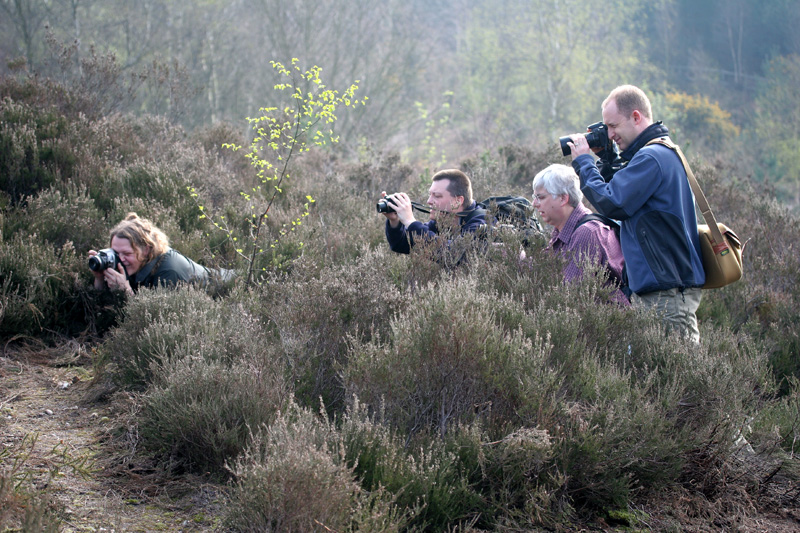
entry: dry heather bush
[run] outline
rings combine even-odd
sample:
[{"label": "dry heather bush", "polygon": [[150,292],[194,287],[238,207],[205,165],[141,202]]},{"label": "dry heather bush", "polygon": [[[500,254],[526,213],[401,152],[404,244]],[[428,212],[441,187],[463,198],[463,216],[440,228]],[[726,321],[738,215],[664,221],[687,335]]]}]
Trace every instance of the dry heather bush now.
[{"label": "dry heather bush", "polygon": [[479,201],[485,197],[510,194],[524,195],[530,198],[532,190],[532,181],[538,171],[555,162],[562,162],[561,152],[555,147],[549,147],[543,150],[535,151],[526,146],[512,145],[501,146],[495,154],[485,153],[479,158],[468,159],[461,162],[460,168],[470,176],[473,182],[475,195]]},{"label": "dry heather bush", "polygon": [[280,361],[261,348],[237,346],[237,357],[229,361],[221,359],[207,339],[196,339],[196,345],[182,347],[182,352],[156,368],[156,381],[141,398],[142,406],[137,418],[139,434],[145,447],[167,458],[170,465],[219,476],[224,474],[224,466],[245,450],[250,438],[249,430],[271,422],[275,415],[285,404],[289,396]]},{"label": "dry heather bush", "polygon": [[69,175],[67,169],[74,163],[72,154],[63,147],[64,137],[76,127],[64,117],[51,110],[41,110],[5,97],[0,103],[0,174],[0,190],[7,194],[13,204],[19,202],[24,198],[47,188],[60,179]]},{"label": "dry heather bush", "polygon": [[356,482],[353,470],[343,462],[343,444],[333,427],[321,421],[311,412],[290,406],[274,423],[260,427],[247,451],[235,461],[232,468],[235,483],[225,520],[227,526],[236,531],[399,531],[404,527],[404,514],[393,508],[386,492],[377,487],[371,492],[366,491]]},{"label": "dry heather bush", "polygon": [[292,380],[296,385],[297,400],[306,405],[316,405],[321,396],[328,409],[339,410],[343,407],[343,388],[338,374],[341,366],[346,364],[348,339],[368,339],[389,334],[389,322],[393,307],[403,307],[408,300],[390,283],[383,264],[386,258],[386,250],[367,252],[352,265],[323,268],[313,276],[303,280],[302,265],[295,280],[271,283],[264,298],[254,302],[254,311],[275,327]]},{"label": "dry heather bush", "polygon": [[364,160],[357,165],[344,170],[343,179],[359,193],[364,193],[373,198],[377,199],[383,190],[389,194],[401,191],[406,191],[412,184],[415,173],[414,168],[402,162],[400,155],[396,153],[379,153],[369,149]]},{"label": "dry heather bush", "polygon": [[54,249],[52,245],[31,240],[19,234],[12,239],[0,243],[0,338],[5,339],[25,337],[48,338],[52,335],[79,335],[87,326],[87,295],[89,287],[78,273],[86,268],[83,258],[78,256],[70,243],[66,243],[61,249]]},{"label": "dry heather bush", "polygon": [[163,376],[160,365],[166,365],[169,361],[200,353],[204,359],[231,364],[243,357],[256,359],[272,356],[272,348],[258,323],[237,305],[213,299],[200,288],[184,287],[176,290],[166,289],[143,290],[128,301],[122,312],[122,321],[104,340],[101,351],[116,366],[113,370],[119,383],[126,387],[142,388]]},{"label": "dry heather bush", "polygon": [[78,253],[85,253],[99,243],[104,244],[103,237],[107,235],[106,224],[85,187],[67,184],[48,189],[33,197],[29,198],[25,204],[8,213],[3,219],[4,224],[2,230],[4,236],[10,237],[19,232],[28,239],[44,243],[50,243],[56,250],[61,248],[69,241]]},{"label": "dry heather bush", "polygon": [[335,183],[325,184],[318,183],[305,188],[316,200],[311,207],[310,215],[306,220],[310,230],[308,234],[304,255],[310,255],[322,265],[346,264],[355,260],[368,249],[377,248],[386,248],[384,228],[385,218],[375,212],[376,198],[364,192],[357,192],[348,186]]},{"label": "dry heather bush", "polygon": [[497,323],[498,309],[515,305],[509,299],[490,294],[477,294],[475,280],[456,278],[428,286],[420,291],[417,304],[393,318],[391,337],[365,342],[354,341],[342,375],[348,395],[356,395],[374,408],[381,405],[388,423],[411,435],[420,431],[434,430],[444,436],[450,426],[482,419],[490,429],[519,423],[531,400],[557,388],[554,373],[543,365],[549,347],[543,339],[525,337],[520,330],[507,330]]},{"label": "dry heather bush", "polygon": [[737,179],[723,179],[730,169],[699,165],[697,169],[698,178],[704,184],[718,220],[729,224],[746,244],[743,255],[744,273],[741,281],[719,290],[706,291],[698,315],[701,320],[712,321],[722,327],[737,331],[745,331],[764,344],[769,353],[774,375],[781,385],[781,394],[790,391],[786,376],[800,376],[800,363],[796,355],[800,347],[800,339],[796,327],[800,305],[800,263],[796,251],[800,243],[800,219],[764,192],[770,189],[763,185],[758,187],[751,182]]}]

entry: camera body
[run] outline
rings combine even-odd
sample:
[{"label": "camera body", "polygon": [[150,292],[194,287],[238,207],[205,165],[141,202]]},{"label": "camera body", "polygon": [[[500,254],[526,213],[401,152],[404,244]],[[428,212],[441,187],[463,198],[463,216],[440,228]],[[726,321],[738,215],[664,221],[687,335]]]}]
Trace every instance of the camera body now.
[{"label": "camera body", "polygon": [[391,200],[392,195],[388,195],[378,201],[376,207],[378,213],[395,213],[394,204]]},{"label": "camera body", "polygon": [[[612,148],[613,150],[613,144],[608,135],[608,127],[601,121],[587,126],[588,132],[584,134],[590,148],[599,148],[605,150]],[[571,150],[567,143],[572,140],[569,136],[559,137],[562,154],[566,156],[570,155]]]},{"label": "camera body", "polygon": [[89,258],[89,268],[96,272],[100,272],[110,268],[116,270],[119,263],[119,257],[113,249],[110,248],[106,249],[98,250],[97,254]]}]

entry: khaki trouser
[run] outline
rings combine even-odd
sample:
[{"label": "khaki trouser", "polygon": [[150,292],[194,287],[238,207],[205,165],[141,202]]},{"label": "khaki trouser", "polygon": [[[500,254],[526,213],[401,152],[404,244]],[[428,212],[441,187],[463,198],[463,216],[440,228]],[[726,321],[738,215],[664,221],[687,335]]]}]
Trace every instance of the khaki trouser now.
[{"label": "khaki trouser", "polygon": [[631,303],[637,307],[656,309],[668,330],[674,330],[689,338],[695,343],[699,343],[699,330],[696,315],[696,311],[700,304],[702,290],[698,288],[688,288],[681,292],[676,288],[666,290],[656,291],[640,295],[632,294]]}]

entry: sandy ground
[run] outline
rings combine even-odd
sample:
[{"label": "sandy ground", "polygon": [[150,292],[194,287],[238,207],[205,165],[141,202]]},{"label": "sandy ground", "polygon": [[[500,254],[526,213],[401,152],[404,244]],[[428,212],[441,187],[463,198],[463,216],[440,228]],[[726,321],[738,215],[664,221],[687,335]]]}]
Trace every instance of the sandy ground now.
[{"label": "sandy ground", "polygon": [[[61,507],[62,531],[70,532],[129,531],[212,531],[216,529],[220,488],[205,484],[202,480],[189,479],[168,482],[161,476],[124,448],[118,420],[107,403],[87,402],[86,397],[91,375],[85,367],[52,366],[2,358],[0,364],[0,445],[31,451],[23,468],[32,473],[35,487],[51,494]],[[54,468],[58,469],[58,475],[50,475]]]}]

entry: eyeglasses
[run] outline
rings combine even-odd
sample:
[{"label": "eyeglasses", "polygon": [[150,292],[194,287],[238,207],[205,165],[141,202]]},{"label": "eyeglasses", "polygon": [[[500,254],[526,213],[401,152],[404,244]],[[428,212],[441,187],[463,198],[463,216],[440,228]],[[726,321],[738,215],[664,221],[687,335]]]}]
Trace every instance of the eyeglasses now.
[{"label": "eyeglasses", "polygon": [[544,201],[546,199],[551,196],[551,195],[547,193],[543,193],[541,194],[534,194],[533,199],[534,202],[538,201],[540,203]]}]

